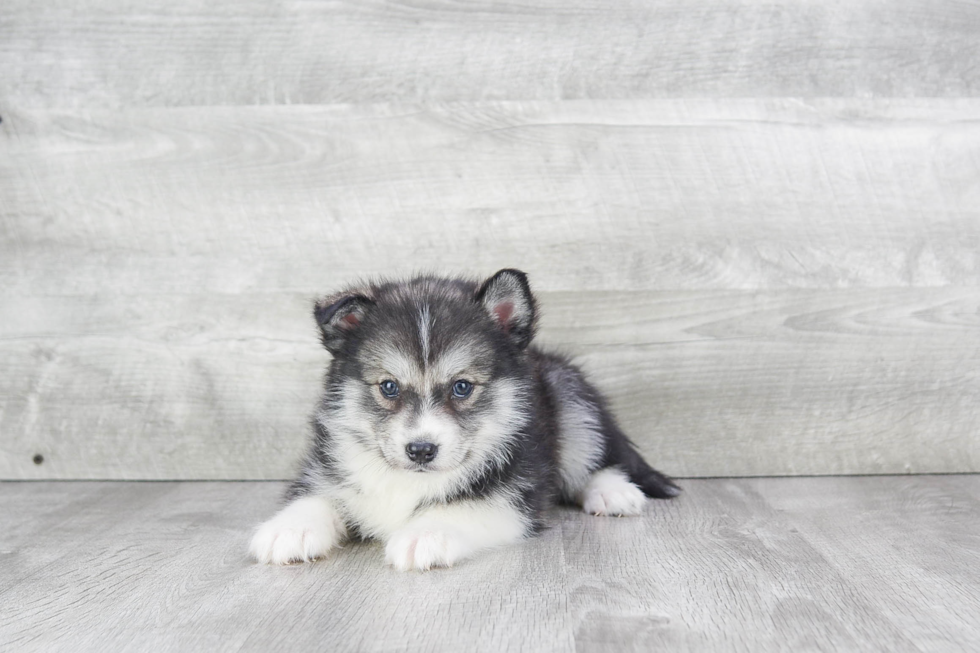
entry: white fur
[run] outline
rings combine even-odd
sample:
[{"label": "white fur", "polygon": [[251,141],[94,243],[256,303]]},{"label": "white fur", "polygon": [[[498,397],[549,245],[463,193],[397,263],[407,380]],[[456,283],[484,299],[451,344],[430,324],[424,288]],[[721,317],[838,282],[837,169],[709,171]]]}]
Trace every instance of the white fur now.
[{"label": "white fur", "polygon": [[545,378],[555,395],[561,398],[558,407],[559,436],[560,444],[558,449],[561,490],[564,498],[572,500],[579,496],[589,481],[593,471],[598,467],[603,454],[603,437],[600,431],[599,407],[577,397],[581,390],[582,380],[570,370],[563,368],[549,370]]},{"label": "white fur", "polygon": [[[368,441],[374,439],[384,460],[391,466],[416,473],[417,464],[408,457],[405,447],[412,442],[430,442],[440,447],[437,456],[427,467],[429,473],[450,471],[458,467],[467,453],[467,449],[461,446],[462,435],[458,423],[442,411],[430,405],[423,405],[418,415],[407,411],[402,411],[391,416],[384,434],[369,436]],[[347,417],[346,423],[353,421]],[[370,429],[370,425],[366,425],[364,429]]]},{"label": "white fur", "polygon": [[418,322],[420,342],[422,350],[422,359],[425,363],[429,360],[430,352],[430,330],[431,318],[428,304],[423,304],[420,309]]},{"label": "white fur", "polygon": [[373,376],[371,381],[379,383],[384,380],[389,379],[397,381],[401,385],[409,385],[416,386],[424,381],[424,369],[411,357],[406,355],[392,343],[384,342],[379,344],[375,343],[371,345],[373,360],[366,370],[369,376]]},{"label": "white fur", "polygon": [[397,429],[393,439],[394,447],[404,459],[405,463],[411,463],[404,452],[407,444],[416,441],[430,442],[439,446],[439,452],[429,467],[434,470],[446,470],[456,467],[461,462],[465,452],[460,446],[461,434],[457,423],[444,412],[431,406],[427,406],[420,415],[401,429]]},{"label": "white fur", "polygon": [[[462,434],[455,420],[428,409],[417,420],[408,414],[395,416],[380,433],[361,407],[375,387],[354,380],[346,381],[339,401],[323,407],[316,418],[333,436],[327,443],[327,456],[336,462],[338,475],[327,478],[306,478],[347,522],[356,523],[360,534],[388,542],[387,559],[399,569],[420,569],[449,565],[486,548],[521,539],[528,529],[523,517],[503,496],[447,505],[441,502],[465,487],[490,461],[497,459],[507,450],[506,444],[530,417],[525,404],[528,390],[523,383],[506,379],[474,389],[474,393],[488,392],[493,405],[472,433]],[[305,542],[295,545],[296,535],[286,538],[279,553],[272,536],[297,530],[284,515],[288,509],[262,527],[252,543],[257,559],[284,562],[322,555],[321,546],[308,553]],[[406,443],[422,439],[439,444],[439,453],[427,471],[417,471],[404,454]],[[441,367],[438,362],[422,372],[422,378],[410,379],[426,387],[437,380],[431,377],[433,368],[453,374],[464,371],[452,368],[466,363],[460,350],[453,352]],[[377,362],[380,371],[391,372],[391,367],[401,367],[405,374],[419,372],[406,357],[393,355]],[[433,327],[428,316],[420,316],[420,326]],[[430,506],[419,515],[419,506]],[[391,377],[403,384],[403,378]]]},{"label": "white fur", "polygon": [[[359,524],[359,528],[364,535],[384,539],[407,523],[420,503],[440,500],[461,484],[462,475],[458,473],[418,472],[394,469],[375,455],[369,456],[360,455],[355,458],[347,456],[342,461],[349,471],[345,484],[331,489],[343,511]],[[355,461],[362,460],[360,465]]]},{"label": "white fur", "polygon": [[[321,412],[317,419],[336,436],[328,453],[343,471],[344,482],[332,483],[324,479],[320,492],[334,500],[337,509],[359,525],[360,531],[366,536],[386,539],[407,525],[419,505],[440,502],[463,487],[481,468],[506,450],[506,441],[529,419],[522,405],[525,388],[519,383],[504,379],[486,390],[492,393],[494,408],[478,430],[463,441],[456,437],[443,439],[437,459],[456,460],[455,466],[436,471],[420,472],[396,467],[380,455],[383,442],[373,446],[364,444],[374,439],[369,424],[362,420],[356,393],[364,391],[363,385],[352,384],[347,387],[341,404],[332,409]],[[389,454],[404,456],[404,444],[393,448],[389,442]],[[442,449],[444,443],[456,451]],[[468,454],[466,464],[458,463]]]},{"label": "white fur", "polygon": [[488,356],[488,350],[476,341],[470,342],[460,342],[440,354],[426,370],[427,383],[448,384],[459,378],[478,383],[486,380],[485,376],[480,376],[470,369],[475,359]]},{"label": "white fur", "polygon": [[339,510],[359,524],[359,528],[365,536],[384,538],[403,526],[412,516],[417,506],[425,502],[440,501],[460,487],[467,477],[467,469],[462,467],[442,472],[420,472],[394,467],[382,457],[377,449],[365,446],[353,437],[339,437],[332,444],[329,454],[344,472],[344,480],[340,483],[324,483],[321,491],[334,499]]},{"label": "white fur", "polygon": [[581,494],[580,500],[585,512],[599,516],[606,515],[638,515],[642,513],[645,502],[645,496],[641,490],[629,480],[625,473],[614,467],[610,467],[595,472]]},{"label": "white fur", "polygon": [[503,498],[499,497],[493,500],[476,500],[463,503],[435,506],[413,519],[388,539],[385,552],[387,563],[401,571],[415,570],[424,571],[434,567],[448,567],[481,551],[521,540],[527,531],[527,525],[522,515]]},{"label": "white fur", "polygon": [[338,545],[345,535],[346,530],[336,510],[328,499],[318,496],[309,496],[295,500],[258,528],[251,541],[250,552],[258,562],[280,564],[309,561],[326,556],[331,549]]},{"label": "white fur", "polygon": [[[374,439],[372,425],[364,419],[360,403],[362,397],[361,393],[365,391],[364,384],[354,380],[350,379],[344,382],[340,402],[320,411],[317,415],[317,419],[323,427],[331,431],[348,436],[359,436],[365,439]],[[375,391],[372,386],[371,391]]]},{"label": "white fur", "polygon": [[595,406],[570,400],[561,403],[559,418],[559,465],[563,495],[569,499],[580,493],[590,480],[592,471],[598,466],[603,454],[603,440],[601,436]]}]

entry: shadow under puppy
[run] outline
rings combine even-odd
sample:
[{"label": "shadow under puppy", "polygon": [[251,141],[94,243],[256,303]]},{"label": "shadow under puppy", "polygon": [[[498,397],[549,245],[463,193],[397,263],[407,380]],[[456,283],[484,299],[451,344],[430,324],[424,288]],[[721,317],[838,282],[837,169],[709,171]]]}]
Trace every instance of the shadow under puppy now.
[{"label": "shadow under puppy", "polygon": [[535,331],[536,304],[524,272],[505,268],[481,284],[466,280],[421,276],[405,282],[379,282],[341,292],[316,304],[315,313],[325,347],[333,354],[322,399],[312,420],[314,438],[300,475],[287,492],[288,505],[256,531],[249,549],[258,562],[283,564],[322,558],[349,536],[384,540],[386,561],[400,570],[450,566],[485,549],[519,541],[541,530],[546,509],[560,501],[575,503],[594,515],[637,515],[647,498],[675,497],[681,490],[644,461],[615,422],[600,394],[567,359],[529,346]]}]

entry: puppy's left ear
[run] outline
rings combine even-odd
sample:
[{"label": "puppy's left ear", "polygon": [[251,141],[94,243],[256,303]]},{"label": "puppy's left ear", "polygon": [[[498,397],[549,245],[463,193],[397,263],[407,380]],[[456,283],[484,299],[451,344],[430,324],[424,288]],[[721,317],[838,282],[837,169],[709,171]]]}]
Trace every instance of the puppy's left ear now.
[{"label": "puppy's left ear", "polygon": [[525,273],[514,269],[504,269],[499,271],[482,285],[476,296],[477,301],[481,303],[490,316],[497,324],[517,345],[521,349],[525,348],[533,338],[536,325],[536,304]]}]

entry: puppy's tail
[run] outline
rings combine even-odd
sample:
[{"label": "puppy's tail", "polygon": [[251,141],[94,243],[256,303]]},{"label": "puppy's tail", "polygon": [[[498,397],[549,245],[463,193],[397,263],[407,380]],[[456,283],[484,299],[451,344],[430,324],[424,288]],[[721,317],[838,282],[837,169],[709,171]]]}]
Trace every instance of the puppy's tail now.
[{"label": "puppy's tail", "polygon": [[648,498],[667,499],[673,498],[681,494],[682,490],[674,481],[664,474],[654,469],[644,460],[630,440],[617,428],[609,442],[611,463],[620,465],[626,472],[630,480],[640,488]]},{"label": "puppy's tail", "polygon": [[638,470],[629,470],[628,474],[632,482],[638,486],[648,498],[667,499],[673,498],[681,494],[682,490],[672,479],[652,468],[637,456],[641,466]]}]

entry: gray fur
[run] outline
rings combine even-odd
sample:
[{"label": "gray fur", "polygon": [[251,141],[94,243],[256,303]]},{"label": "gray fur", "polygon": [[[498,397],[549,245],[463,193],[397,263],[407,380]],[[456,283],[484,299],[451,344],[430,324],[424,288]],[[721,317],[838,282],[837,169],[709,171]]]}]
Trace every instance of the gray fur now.
[{"label": "gray fur", "polygon": [[[289,499],[318,494],[332,498],[351,533],[384,538],[394,525],[429,506],[465,501],[505,502],[522,515],[528,535],[543,526],[543,511],[558,501],[576,502],[593,473],[609,467],[617,467],[649,497],[669,498],[680,491],[668,478],[648,466],[618,427],[600,394],[568,359],[530,346],[536,328],[536,302],[523,272],[504,269],[485,282],[421,276],[402,282],[378,281],[350,288],[318,302],[315,313],[327,349],[335,355],[325,378],[325,390],[313,422],[314,440],[300,475],[289,490]],[[411,496],[406,515],[377,512],[362,499],[374,489],[368,485],[392,482],[402,498]],[[437,443],[439,452],[429,464],[414,463],[403,454],[407,441]],[[462,399],[453,394],[455,381],[471,382],[472,394]],[[398,397],[388,398],[379,388],[388,380],[398,387]]]}]

